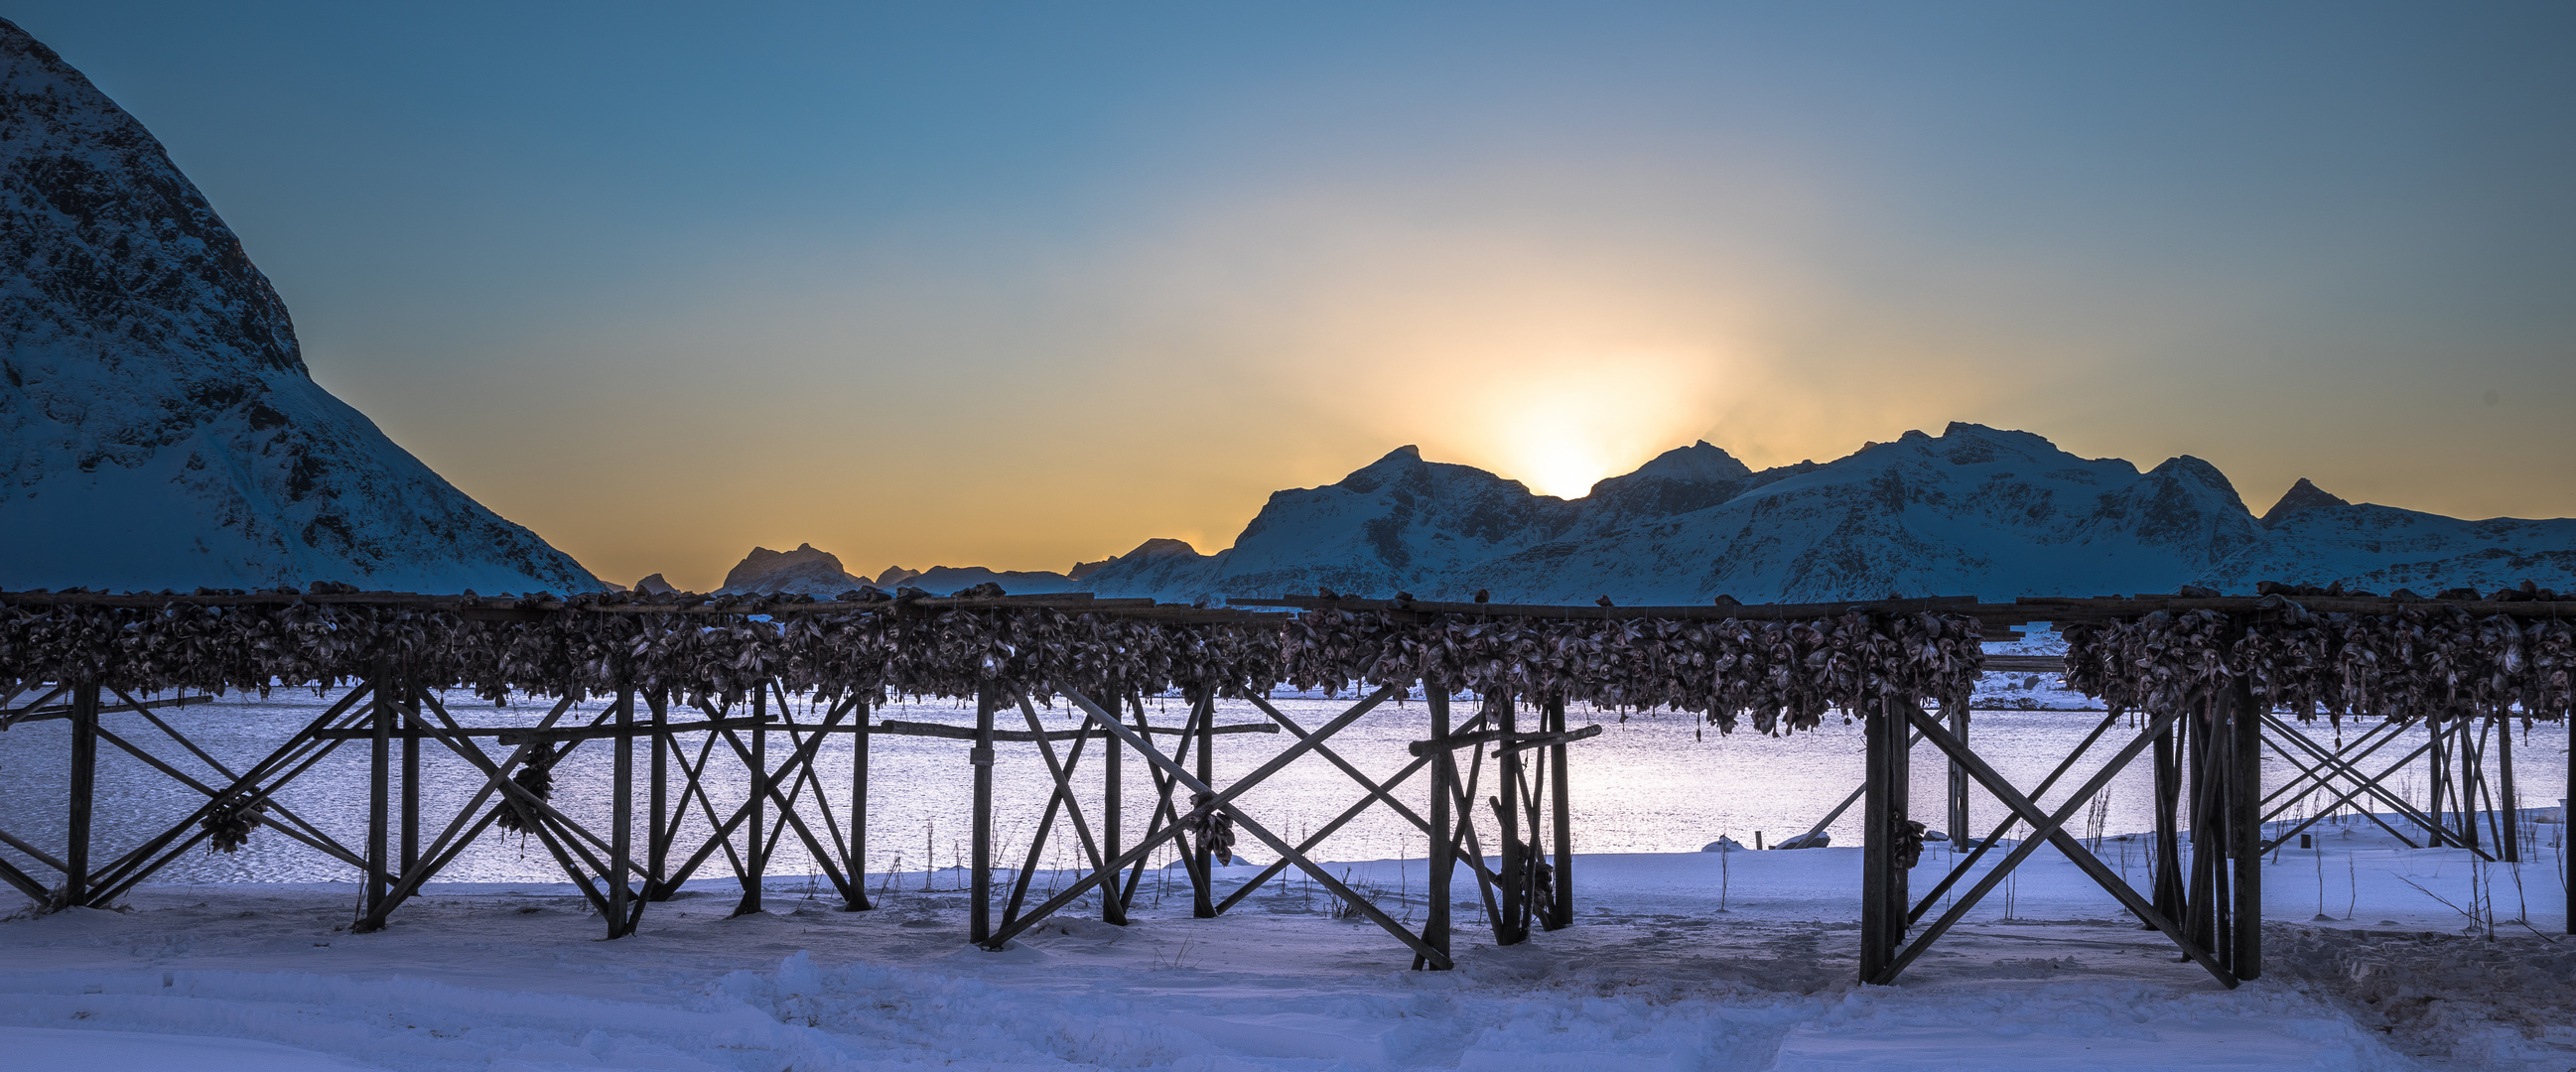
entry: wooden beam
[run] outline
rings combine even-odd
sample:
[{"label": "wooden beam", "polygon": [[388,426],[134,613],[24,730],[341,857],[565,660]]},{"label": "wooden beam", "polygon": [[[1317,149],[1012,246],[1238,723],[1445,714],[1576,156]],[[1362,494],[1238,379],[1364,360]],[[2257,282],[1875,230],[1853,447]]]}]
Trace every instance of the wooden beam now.
[{"label": "wooden beam", "polygon": [[[884,720],[874,725],[872,733],[975,741],[983,739],[983,732],[977,728],[899,720]],[[1206,732],[1213,735],[1280,732],[1277,725],[1265,723],[1249,723],[1208,727]],[[1084,729],[1043,731],[1043,740],[1056,741],[1109,736],[1106,731],[1091,728],[1087,722]],[[997,742],[1034,742],[1042,739],[1037,731],[994,729],[989,738]],[[1143,732],[1165,735],[1197,734],[1194,728],[1153,727]],[[855,731],[850,727],[841,727],[842,733]]]}]

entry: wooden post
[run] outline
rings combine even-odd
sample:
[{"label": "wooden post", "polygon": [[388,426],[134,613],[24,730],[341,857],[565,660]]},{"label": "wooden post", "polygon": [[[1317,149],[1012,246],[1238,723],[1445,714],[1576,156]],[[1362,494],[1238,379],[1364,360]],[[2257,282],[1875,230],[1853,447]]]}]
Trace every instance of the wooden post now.
[{"label": "wooden post", "polygon": [[86,906],[88,900],[97,748],[99,685],[93,682],[74,686],[72,708],[69,718],[71,724],[70,789],[68,805],[68,839],[65,861],[64,906]]},{"label": "wooden post", "polygon": [[[2566,783],[2561,803],[2557,836],[2561,859],[2576,864],[2576,839],[2571,839],[2571,830],[2576,830],[2576,716],[2562,715],[2562,722],[2568,737],[2570,761],[2567,765]],[[2565,933],[2576,934],[2576,875],[2570,875],[2562,871],[2562,884],[2565,900]]]},{"label": "wooden post", "polygon": [[388,850],[391,762],[391,735],[398,708],[393,699],[395,673],[390,665],[380,665],[374,670],[376,686],[372,697],[370,785],[365,903],[368,918],[378,914],[390,889],[388,870]]},{"label": "wooden post", "polygon": [[2500,805],[2505,821],[2503,843],[2501,847],[2503,862],[2520,863],[2521,824],[2519,818],[2518,800],[2513,769],[2512,737],[2513,721],[2509,715],[2499,713],[2497,718],[2498,742],[2497,765],[2499,780]]},{"label": "wooden post", "polygon": [[2477,830],[2478,784],[2482,772],[2478,746],[2475,735],[2476,719],[2465,712],[2453,721],[2458,725],[2457,761],[2459,774],[2453,793],[2460,805],[2458,810],[2461,834],[2466,847],[2473,849],[2480,847],[2481,841]]},{"label": "wooden post", "polygon": [[[2186,902],[2180,862],[2179,810],[2182,798],[2181,760],[2175,729],[2167,728],[2154,738],[2154,776],[2156,859],[2152,885],[2152,899],[2156,912],[2170,920],[2182,920]],[[2155,929],[2154,924],[2141,921],[2142,929]]]},{"label": "wooden post", "polygon": [[2444,789],[2448,776],[2448,722],[2427,717],[2426,722],[2430,743],[2428,755],[2428,797],[2426,813],[2433,820],[2432,845],[2437,848],[2456,840],[2448,828],[2444,805],[2446,796]]},{"label": "wooden post", "polygon": [[607,921],[608,937],[614,939],[633,933],[629,925],[631,892],[628,862],[632,854],[633,799],[634,689],[630,684],[618,688],[614,723],[621,732],[614,742],[613,754],[611,839]]},{"label": "wooden post", "polygon": [[856,706],[857,729],[853,737],[853,763],[850,843],[845,865],[852,878],[856,895],[845,910],[867,910],[874,907],[866,896],[865,881],[866,874],[869,758],[873,719],[871,704],[861,699]]},{"label": "wooden post", "polygon": [[426,728],[418,713],[418,703],[407,684],[400,698],[403,726],[408,732],[402,741],[401,753],[403,793],[401,802],[400,837],[400,877],[409,878],[420,865],[421,809],[421,742],[419,731]]},{"label": "wooden post", "polygon": [[[1572,845],[1571,840],[1570,779],[1567,767],[1568,745],[1562,742],[1551,746],[1551,787],[1553,811],[1553,899],[1548,908],[1546,929],[1553,930],[1571,926],[1573,919],[1573,902],[1571,872]],[[1559,734],[1567,732],[1564,698],[1560,695],[1546,700],[1546,732]]]},{"label": "wooden post", "polygon": [[2229,793],[2230,825],[2234,831],[2234,954],[2232,972],[2241,980],[2253,980],[2261,975],[2263,906],[2262,889],[2262,823],[2261,714],[2250,679],[2238,675],[2229,689],[2233,768]]},{"label": "wooden post", "polygon": [[[1123,810],[1122,760],[1125,746],[1117,737],[1104,729],[1102,836],[1102,856],[1104,861],[1114,861],[1122,855],[1121,831]],[[1110,924],[1124,926],[1128,921],[1123,900],[1114,881],[1105,879],[1102,888],[1102,920]],[[1120,698],[1114,694],[1107,698],[1108,709],[1114,717],[1120,705]]]},{"label": "wooden post", "polygon": [[[1971,849],[1969,798],[1971,779],[1964,767],[1954,759],[1949,762],[1949,790],[1948,827],[1954,851],[1964,852]],[[1970,724],[1970,705],[1963,702],[1951,703],[1947,712],[1951,734],[1963,745],[1969,744]]]},{"label": "wooden post", "polygon": [[662,885],[668,876],[668,854],[675,824],[670,813],[667,795],[667,753],[675,747],[668,732],[668,695],[666,689],[658,688],[647,699],[654,731],[650,756],[650,784],[648,802],[648,854],[645,899],[652,901],[667,900],[674,891]]},{"label": "wooden post", "polygon": [[[1216,914],[1213,897],[1212,852],[1207,840],[1203,837],[1194,851],[1196,867],[1193,877],[1193,914],[1195,918],[1214,918]],[[1212,759],[1214,696],[1212,692],[1198,703],[1199,738],[1197,742],[1196,779],[1213,790],[1214,782]],[[1212,829],[1217,816],[1211,813],[1204,817]]]},{"label": "wooden post", "polygon": [[[1451,808],[1456,784],[1455,751],[1446,745],[1452,729],[1447,689],[1429,686],[1425,691],[1430,721],[1430,739],[1436,751],[1431,766],[1428,874],[1428,896],[1424,941],[1446,957],[1452,956],[1452,880],[1456,865],[1455,842]],[[1426,966],[1425,958],[1417,958],[1416,967]]]},{"label": "wooden post", "polygon": [[1495,921],[1496,944],[1506,946],[1527,940],[1526,920],[1528,884],[1526,869],[1529,865],[1521,838],[1520,819],[1522,808],[1518,795],[1522,771],[1521,752],[1509,748],[1517,735],[1517,697],[1507,692],[1488,700],[1496,714],[1500,736],[1498,751],[1498,794],[1490,801],[1496,812],[1499,830],[1500,892],[1501,909]]},{"label": "wooden post", "polygon": [[[745,874],[743,878],[744,894],[735,912],[736,916],[763,911],[763,885],[765,880],[766,844],[765,827],[769,789],[765,752],[766,737],[765,722],[756,722],[751,730],[750,795],[747,824],[748,838],[744,850]],[[763,682],[752,691],[752,717],[763,720],[766,715],[767,682]]]},{"label": "wooden post", "polygon": [[1864,775],[1862,908],[1859,977],[1863,983],[1874,981],[1893,965],[1899,946],[1889,940],[1891,918],[1902,920],[1908,906],[1894,900],[1892,874],[1894,868],[1892,839],[1896,813],[1891,781],[1894,747],[1889,736],[1900,731],[1884,706],[1874,706],[1863,713],[1865,749]]},{"label": "wooden post", "polygon": [[970,941],[980,944],[991,936],[993,791],[994,733],[997,683],[987,678],[978,683],[976,737],[969,755],[973,770],[972,856],[971,867]]},{"label": "wooden post", "polygon": [[1889,699],[1887,703],[1887,746],[1889,751],[1888,790],[1891,822],[1888,828],[1890,839],[1888,885],[1887,948],[1892,955],[1904,948],[1910,921],[1910,866],[1895,858],[1894,839],[1910,822],[1911,750],[1913,741],[1906,711],[1918,709],[1911,699]]}]

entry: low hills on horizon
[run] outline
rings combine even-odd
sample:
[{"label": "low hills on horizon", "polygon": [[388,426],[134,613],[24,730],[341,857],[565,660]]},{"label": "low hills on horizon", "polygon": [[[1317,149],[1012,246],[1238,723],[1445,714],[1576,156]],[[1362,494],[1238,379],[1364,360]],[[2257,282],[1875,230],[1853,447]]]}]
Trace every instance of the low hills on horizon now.
[{"label": "low hills on horizon", "polygon": [[1673,449],[1571,501],[1532,493],[1520,483],[1471,466],[1425,461],[1416,447],[1401,447],[1329,486],[1277,491],[1230,548],[1205,555],[1180,540],[1150,539],[1128,553],[1061,573],[948,567],[857,577],[808,543],[789,553],[758,549],[728,575],[723,593],[780,592],[829,597],[863,586],[903,585],[941,594],[989,583],[1013,593],[1077,592],[1191,602],[1318,592],[1463,600],[1480,589],[1499,601],[1537,603],[1701,604],[1723,594],[1752,604],[1966,594],[2001,600],[2021,595],[2172,592],[2187,584],[2240,593],[2267,579],[2380,591],[2508,588],[2528,579],[2553,588],[2576,587],[2576,519],[2474,521],[2341,499],[2302,479],[2258,518],[2214,465],[2185,454],[2143,471],[2123,459],[2081,459],[2036,434],[1953,422],[1938,437],[1916,430],[1836,460],[1753,470],[1707,441]]}]

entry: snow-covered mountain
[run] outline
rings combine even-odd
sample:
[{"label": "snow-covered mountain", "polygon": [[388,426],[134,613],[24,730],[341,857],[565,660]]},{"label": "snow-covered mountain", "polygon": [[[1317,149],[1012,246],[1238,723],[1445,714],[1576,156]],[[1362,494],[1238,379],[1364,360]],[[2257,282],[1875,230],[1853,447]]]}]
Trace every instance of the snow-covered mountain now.
[{"label": "snow-covered mountain", "polygon": [[1331,486],[1277,492],[1228,551],[1130,556],[1088,573],[1083,583],[1103,595],[1148,595],[1171,600],[1337,592],[1459,600],[1482,588],[1501,601],[1571,603],[1607,596],[1622,604],[1698,604],[1722,594],[1753,603],[1953,594],[2006,598],[2019,595],[2170,592],[2189,582],[2241,592],[2263,579],[2425,592],[2462,585],[2493,589],[2528,578],[2559,588],[2576,581],[2576,521],[2466,521],[2378,506],[2347,504],[2303,482],[2261,523],[2218,469],[2186,454],[2142,472],[2126,460],[2077,458],[2035,434],[1954,422],[1938,437],[1916,431],[1825,464],[1808,462],[1755,472],[1707,442],[1671,451],[1573,501],[1534,495],[1520,484],[1468,466],[1427,462],[1414,447],[1400,448]]},{"label": "snow-covered mountain", "polygon": [[595,590],[600,583],[570,557],[483,507],[385,437],[370,421],[310,379],[284,305],[218,215],[143,127],[58,56],[15,25],[0,19],[0,381],[0,587],[140,589],[268,586],[332,579],[371,589],[502,592]]}]

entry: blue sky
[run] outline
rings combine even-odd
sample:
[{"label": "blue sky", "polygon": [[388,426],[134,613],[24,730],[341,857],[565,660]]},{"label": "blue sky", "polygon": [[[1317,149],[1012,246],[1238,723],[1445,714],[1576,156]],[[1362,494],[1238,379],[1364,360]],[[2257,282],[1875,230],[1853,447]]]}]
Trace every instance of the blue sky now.
[{"label": "blue sky", "polygon": [[1165,535],[1223,547],[1273,488],[1324,483],[1404,442],[1569,495],[1662,449],[1706,437],[1758,466],[1825,457],[1955,419],[2032,429],[2083,455],[2208,457],[2259,510],[2299,475],[2347,497],[2473,516],[2576,514],[2576,9],[2563,5],[1912,4],[611,6],[84,3],[13,3],[5,14],[60,51],[162,138],[286,295],[317,377],[463,488],[620,582],[652,570],[703,587],[752,544],[817,543],[862,569],[943,562],[1054,569]]}]

